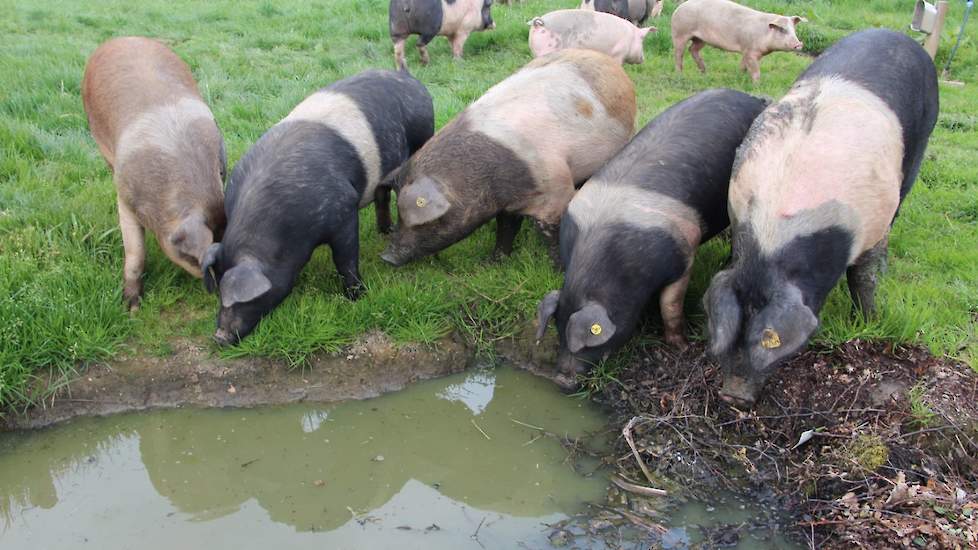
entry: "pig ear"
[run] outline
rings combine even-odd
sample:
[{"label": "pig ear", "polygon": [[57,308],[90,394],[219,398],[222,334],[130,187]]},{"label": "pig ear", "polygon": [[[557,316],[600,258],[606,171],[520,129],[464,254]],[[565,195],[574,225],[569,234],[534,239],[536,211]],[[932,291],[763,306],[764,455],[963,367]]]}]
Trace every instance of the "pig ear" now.
[{"label": "pig ear", "polygon": [[535,28],[543,27],[545,23],[544,24],[544,20],[540,17],[535,17],[534,19],[530,20],[527,24]]},{"label": "pig ear", "polygon": [[268,278],[263,274],[259,263],[252,261],[242,263],[224,273],[220,285],[221,300],[223,307],[227,308],[239,303],[246,303],[256,299],[269,291],[272,286]]},{"label": "pig ear", "polygon": [[560,291],[554,290],[545,295],[538,306],[537,315],[537,322],[538,324],[536,336],[536,342],[539,343],[545,334],[549,320],[553,317],[557,309],[559,301]]},{"label": "pig ear", "polygon": [[442,192],[440,183],[429,177],[423,177],[402,188],[397,201],[400,220],[409,227],[425,224],[440,218],[450,209],[450,203]]},{"label": "pig ear", "polygon": [[738,300],[732,286],[732,276],[728,269],[718,273],[713,279],[704,298],[704,306],[708,319],[708,329],[710,341],[710,351],[715,356],[728,352],[731,348],[740,330],[742,313]]},{"label": "pig ear", "polygon": [[201,269],[204,283],[206,289],[209,293],[213,293],[217,289],[219,278],[217,273],[219,269],[218,260],[222,247],[221,243],[213,243],[208,248],[200,260]]},{"label": "pig ear", "polygon": [[804,17],[800,16],[792,16],[791,19],[794,24],[797,25],[800,23],[807,23],[808,19]]},{"label": "pig ear", "polygon": [[643,39],[649,34],[651,33],[655,33],[659,32],[657,28],[653,26],[648,26],[650,27],[642,28],[640,30],[640,34]]},{"label": "pig ear", "polygon": [[[793,352],[805,344],[818,327],[818,319],[808,306],[804,304],[800,290],[795,285],[788,285],[786,289],[778,295],[754,322],[759,324],[751,326],[751,333],[759,333],[758,343],[761,348],[777,355]],[[756,348],[751,354],[756,354]]]},{"label": "pig ear", "polygon": [[608,316],[604,306],[592,303],[571,315],[568,321],[567,330],[567,342],[570,352],[575,353],[586,347],[597,347],[607,342],[615,333],[616,327]]},{"label": "pig ear", "polygon": [[203,221],[203,217],[199,215],[191,215],[184,219],[175,231],[171,233],[168,239],[170,243],[175,249],[188,256],[191,256],[199,260],[197,254],[205,245],[209,246],[208,241],[213,241],[213,234]]},{"label": "pig ear", "polygon": [[788,19],[782,16],[777,16],[772,19],[769,23],[769,28],[782,30],[785,31],[787,30],[787,24]]}]

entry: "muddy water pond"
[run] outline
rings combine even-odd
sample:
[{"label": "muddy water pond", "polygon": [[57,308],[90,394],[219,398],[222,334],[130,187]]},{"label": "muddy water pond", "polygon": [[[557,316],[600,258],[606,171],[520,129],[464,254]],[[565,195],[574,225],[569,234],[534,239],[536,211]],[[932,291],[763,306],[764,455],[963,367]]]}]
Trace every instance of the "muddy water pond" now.
[{"label": "muddy water pond", "polygon": [[[590,402],[563,395],[550,382],[521,371],[501,367],[474,371],[422,383],[380,398],[329,405],[306,404],[248,409],[179,409],[77,419],[37,431],[0,433],[0,550],[43,550],[57,548],[137,549],[208,548],[356,548],[441,549],[552,548],[555,525],[577,525],[572,540],[559,544],[572,548],[615,548],[605,536],[590,537],[587,504],[605,502],[608,473],[579,456],[573,461],[557,438],[583,438],[592,449],[601,447],[607,420]],[[624,547],[685,549],[705,542],[703,532],[717,534],[715,526],[740,533],[733,541],[725,533],[707,539],[741,549],[786,548],[788,541],[767,530],[749,534],[743,527],[759,512],[751,503],[720,495],[712,504],[690,502],[673,507],[661,517],[669,530],[658,540],[636,536]]]},{"label": "muddy water pond", "polygon": [[421,384],[381,398],[329,406],[300,405],[251,409],[172,410],[76,420],[35,432],[0,434],[0,549],[90,548],[308,548],[508,548],[521,543],[531,548],[547,546],[547,526],[581,510],[585,502],[602,500],[607,479],[577,474],[568,464],[568,454],[555,439],[530,426],[573,437],[602,430],[605,420],[588,402],[563,396],[549,382],[520,371],[501,368],[474,371]]}]

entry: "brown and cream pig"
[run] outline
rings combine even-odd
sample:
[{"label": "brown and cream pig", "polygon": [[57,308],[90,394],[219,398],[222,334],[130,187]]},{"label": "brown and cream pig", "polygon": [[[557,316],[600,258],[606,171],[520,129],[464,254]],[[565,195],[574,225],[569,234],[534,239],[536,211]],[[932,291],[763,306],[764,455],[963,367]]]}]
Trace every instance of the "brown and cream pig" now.
[{"label": "brown and cream pig", "polygon": [[755,83],[760,77],[759,60],[772,51],[800,51],[804,46],[795,33],[795,25],[808,20],[799,16],[786,16],[758,11],[727,0],[688,0],[678,6],[671,19],[671,30],[677,71],[683,72],[683,57],[688,44],[690,53],[701,72],[707,71],[699,51],[707,44],[724,50],[742,53],[741,70],[747,70]]},{"label": "brown and cream pig", "polygon": [[81,93],[92,135],[114,175],[121,232],[125,252],[123,297],[131,308],[137,308],[142,294],[145,254],[144,229],[152,230],[165,254],[175,263],[194,276],[201,278],[200,258],[211,244],[218,239],[225,225],[222,186],[226,169],[226,159],[223,139],[210,110],[203,100],[188,66],[174,52],[158,41],[141,37],[123,37],[110,40],[97,48],[86,64]]},{"label": "brown and cream pig", "polygon": [[546,234],[555,235],[558,223],[576,188],[626,145],[633,132],[636,111],[634,86],[624,70],[607,55],[588,50],[568,49],[538,58],[489,90],[441,130],[401,167],[391,183],[398,192],[398,225],[381,257],[396,266],[437,252],[457,242],[493,218],[497,219],[496,254],[508,255],[524,215],[536,220]]}]

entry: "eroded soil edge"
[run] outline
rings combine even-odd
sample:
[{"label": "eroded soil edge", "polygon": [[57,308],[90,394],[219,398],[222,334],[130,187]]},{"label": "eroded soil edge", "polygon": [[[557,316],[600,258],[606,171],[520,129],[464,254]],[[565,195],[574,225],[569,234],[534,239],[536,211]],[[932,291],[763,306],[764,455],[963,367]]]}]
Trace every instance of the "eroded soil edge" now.
[{"label": "eroded soil edge", "polygon": [[396,345],[383,333],[369,333],[339,354],[314,356],[303,368],[291,368],[283,362],[267,359],[220,359],[209,344],[184,339],[173,342],[173,354],[167,357],[130,356],[92,365],[53,397],[21,414],[6,414],[0,430],[39,428],[79,416],[92,416],[150,409],[185,407],[248,407],[284,404],[306,401],[325,403],[369,398],[401,389],[414,382],[460,372],[469,365],[474,356],[473,351],[455,338],[444,338],[434,346],[412,345]]}]

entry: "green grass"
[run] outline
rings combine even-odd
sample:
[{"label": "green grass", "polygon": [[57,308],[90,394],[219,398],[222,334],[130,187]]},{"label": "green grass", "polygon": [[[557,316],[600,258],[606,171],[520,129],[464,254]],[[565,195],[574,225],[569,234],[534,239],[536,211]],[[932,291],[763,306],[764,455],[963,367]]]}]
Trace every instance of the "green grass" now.
[{"label": "green grass", "polygon": [[[166,260],[154,242],[149,244],[144,306],[130,317],[120,302],[122,252],[110,175],[89,134],[78,92],[85,60],[100,42],[117,35],[139,34],[163,38],[188,62],[224,133],[232,165],[266,129],[313,90],[367,68],[393,66],[385,0],[334,0],[317,2],[63,1],[0,0],[0,203],[0,409],[22,406],[43,396],[87,362],[129,352],[167,357],[174,337],[204,340],[212,330],[217,303],[199,284]],[[293,294],[241,346],[222,352],[226,356],[272,355],[298,365],[312,353],[337,350],[367,330],[383,330],[400,342],[431,342],[455,330],[485,346],[516,331],[532,315],[539,297],[560,283],[536,234],[524,228],[513,257],[495,264],[485,261],[492,247],[492,226],[437,256],[394,271],[377,258],[385,242],[373,229],[370,209],[361,212],[362,271],[370,292],[355,304],[340,296],[340,282],[323,248],[304,271]],[[852,316],[845,290],[834,292],[824,310],[819,340],[832,343],[858,336],[926,343],[932,350],[972,361],[978,356],[975,318],[978,313],[978,124],[976,28],[973,24],[954,64],[951,77],[969,83],[963,88],[941,86],[942,112],[919,182],[905,205],[892,237],[890,269],[882,288],[880,320],[865,324]],[[497,30],[471,36],[462,63],[452,62],[447,41],[439,37],[431,45],[432,66],[420,68],[416,51],[409,47],[408,62],[434,95],[438,127],[529,59],[526,20],[574,1],[532,0],[515,6],[494,6]],[[762,62],[763,80],[757,87],[737,70],[738,56],[708,48],[704,54],[710,73],[674,74],[667,20],[676,3],[669,0],[665,15],[653,22],[661,31],[646,41],[647,63],[626,68],[638,88],[640,126],[673,103],[707,87],[724,86],[779,97],[811,58],[784,53],[772,54]],[[800,33],[814,53],[851,31],[870,26],[906,29],[911,9],[893,0],[769,1],[752,2],[756,7],[804,15],[812,21]],[[727,254],[727,245],[719,240],[701,250],[687,306],[696,336],[704,320],[698,303],[709,279]],[[945,59],[960,21],[963,3],[954,2],[937,61]],[[659,334],[654,323],[644,337]]]}]

